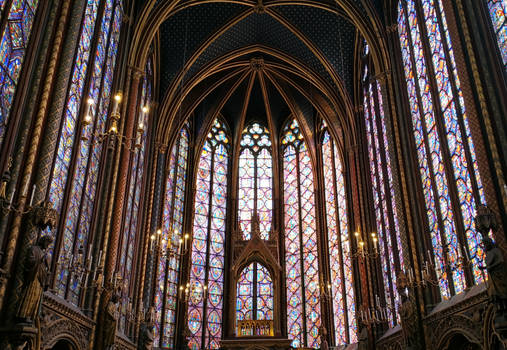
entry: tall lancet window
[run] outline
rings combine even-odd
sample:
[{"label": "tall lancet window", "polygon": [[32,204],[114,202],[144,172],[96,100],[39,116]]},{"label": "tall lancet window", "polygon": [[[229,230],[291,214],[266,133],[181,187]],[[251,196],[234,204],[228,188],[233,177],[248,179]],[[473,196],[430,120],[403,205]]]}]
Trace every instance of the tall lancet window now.
[{"label": "tall lancet window", "polygon": [[272,197],[272,167],[271,144],[268,131],[266,128],[257,123],[256,122],[244,129],[241,141],[241,151],[239,161],[239,191],[238,196],[239,224],[243,235],[243,239],[247,240],[251,238],[251,219],[254,212],[258,212],[260,225],[260,235],[262,239],[269,239],[269,233],[271,228],[272,208],[273,204]]},{"label": "tall lancet window", "polygon": [[327,238],[330,264],[331,282],[330,280],[333,311],[335,338],[336,345],[353,343],[357,341],[357,325],[355,317],[355,299],[353,278],[352,253],[350,234],[348,227],[346,195],[342,161],[336,143],[329,133],[326,126],[323,133],[322,144],[322,154],[325,190],[325,206],[327,230]]},{"label": "tall lancet window", "polygon": [[388,313],[389,323],[391,327],[398,323],[397,312],[392,310],[397,310],[399,298],[396,288],[396,273],[403,264],[403,258],[398,223],[398,215],[394,192],[388,141],[387,136],[382,92],[378,81],[372,80],[371,73],[368,69],[369,65],[369,55],[365,54],[363,58],[365,64],[363,70],[363,94],[365,126],[368,145],[368,152],[370,168],[370,174],[376,223],[376,234],[379,244],[379,253],[381,261],[382,277],[384,289],[383,297],[386,304],[389,308]]},{"label": "tall lancet window", "polygon": [[133,274],[132,268],[134,260],[134,250],[138,241],[136,240],[142,218],[141,206],[142,200],[141,194],[143,189],[146,153],[147,149],[147,130],[149,111],[152,95],[152,72],[151,61],[148,61],[145,70],[145,75],[142,82],[141,93],[141,97],[138,104],[138,111],[136,121],[137,128],[134,130],[135,150],[131,155],[131,164],[128,182],[127,198],[127,202],[118,256],[120,257],[117,262],[116,273],[121,279],[123,284],[121,294],[121,306],[120,310],[122,316],[119,323],[119,329],[127,334],[129,330],[127,328],[127,317],[132,311],[132,302],[135,280]]},{"label": "tall lancet window", "polygon": [[[477,204],[485,202],[474,149],[449,34],[441,1],[429,0],[401,0],[398,7],[398,27],[407,87],[411,111],[410,116],[412,121],[421,179],[427,213],[428,231],[431,237],[432,249],[430,260],[434,262],[443,298],[447,298],[464,290],[468,284],[478,283],[484,281],[484,274],[479,268],[484,254],[480,246],[480,235],[473,229],[473,219]],[[464,264],[468,259],[472,260],[471,264]]]},{"label": "tall lancet window", "polygon": [[[88,0],[81,28],[81,32],[65,108],[63,114],[60,134],[49,193],[49,198],[60,215],[54,251],[56,258],[56,289],[59,295],[67,299],[74,304],[78,303],[83,280],[79,274],[72,273],[71,267],[88,257],[91,250],[89,243],[89,235],[96,193],[100,161],[103,145],[97,135],[105,131],[106,121],[110,100],[123,11],[121,7],[121,1],[106,0],[102,11],[99,11],[100,0]],[[101,28],[96,37],[92,36],[97,25]]]},{"label": "tall lancet window", "polygon": [[3,0],[0,3],[0,27],[5,21],[5,25],[1,27],[3,30],[0,34],[0,147],[2,143],[8,123],[9,113],[14,100],[17,86],[27,49],[38,6],[40,2],[39,0],[16,0],[11,2]]},{"label": "tall lancet window", "polygon": [[193,227],[193,235],[191,259],[192,263],[190,274],[190,296],[188,304],[188,324],[190,332],[189,345],[191,349],[219,349],[222,330],[223,290],[224,278],[224,251],[228,161],[230,144],[227,130],[223,121],[217,117],[204,143],[197,170],[197,185],[195,197],[195,209]]},{"label": "tall lancet window", "polygon": [[[237,293],[236,320],[273,320],[273,286],[271,277],[267,268],[256,262],[254,262],[244,268],[237,283]],[[261,335],[259,334],[242,334],[245,335]]]},{"label": "tall lancet window", "polygon": [[494,32],[495,32],[497,39],[498,46],[503,62],[505,69],[507,66],[507,4],[506,0],[489,0],[487,2],[492,22]]},{"label": "tall lancet window", "polygon": [[320,296],[318,268],[318,255],[316,225],[314,189],[314,179],[312,163],[309,151],[297,121],[293,119],[284,129],[282,141],[283,152],[284,206],[285,254],[287,301],[287,327],[289,338],[293,340],[292,347],[307,347],[318,348],[321,344],[318,330],[321,324]]},{"label": "tall lancet window", "polygon": [[180,262],[176,254],[183,231],[183,215],[188,162],[189,142],[189,134],[188,127],[184,126],[181,131],[178,138],[169,155],[169,161],[166,184],[162,224],[160,259],[157,265],[157,280],[155,290],[155,299],[154,303],[156,315],[155,320],[154,347],[174,348],[177,297],[178,289],[178,277],[180,269]]}]

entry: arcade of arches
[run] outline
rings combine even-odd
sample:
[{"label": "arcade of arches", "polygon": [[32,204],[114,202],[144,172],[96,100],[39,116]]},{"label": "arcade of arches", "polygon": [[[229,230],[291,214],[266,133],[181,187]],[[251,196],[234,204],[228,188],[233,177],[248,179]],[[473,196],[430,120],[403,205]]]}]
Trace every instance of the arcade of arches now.
[{"label": "arcade of arches", "polygon": [[507,0],[0,0],[0,349],[197,349],[507,349],[507,211]]}]

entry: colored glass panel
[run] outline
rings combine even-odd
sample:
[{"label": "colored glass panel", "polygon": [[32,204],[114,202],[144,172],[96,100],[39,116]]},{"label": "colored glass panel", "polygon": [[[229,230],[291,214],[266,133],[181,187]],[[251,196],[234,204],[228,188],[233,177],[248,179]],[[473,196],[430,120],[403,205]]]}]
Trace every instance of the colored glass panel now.
[{"label": "colored glass panel", "polygon": [[388,307],[388,316],[390,327],[394,326],[398,322],[397,315],[397,309],[399,302],[399,295],[396,289],[396,265],[403,266],[403,260],[397,216],[397,208],[394,199],[394,193],[388,142],[387,139],[381,91],[378,83],[366,82],[364,89],[364,103],[366,134],[367,136],[371,178],[379,248],[379,253],[382,265],[382,275],[384,290],[385,303]]},{"label": "colored glass panel", "polygon": [[283,151],[284,186],[284,205],[286,281],[287,293],[287,324],[288,334],[294,347],[308,347],[317,348],[321,345],[318,330],[320,326],[320,292],[318,276],[318,260],[313,173],[311,159],[298,124],[295,119],[284,128],[284,135],[282,139]]},{"label": "colored glass panel", "polygon": [[0,146],[3,140],[8,123],[9,114],[14,98],[18,82],[32,30],[34,20],[36,11],[39,4],[39,0],[13,0],[9,10],[4,9],[5,1],[0,2],[1,14],[0,18],[5,15],[7,16],[4,30],[1,34],[0,41]]},{"label": "colored glass panel", "polygon": [[349,344],[357,341],[357,327],[355,317],[355,305],[350,241],[349,237],[347,215],[347,209],[344,178],[342,172],[341,160],[335,143],[327,130],[325,130],[322,145],[323,167],[325,190],[325,205],[329,254],[330,260],[331,286],[335,339],[337,345]]},{"label": "colored glass panel", "polygon": [[224,253],[227,183],[228,155],[229,140],[225,126],[220,120],[216,118],[201,153],[197,177],[197,187],[195,197],[195,209],[191,258],[192,264],[190,275],[190,281],[188,309],[189,345],[190,349],[216,349],[220,347],[222,328],[223,291],[224,275]]},{"label": "colored glass panel", "polygon": [[271,143],[268,130],[256,122],[243,130],[241,142],[241,151],[239,163],[239,200],[238,204],[239,212],[239,223],[243,239],[247,240],[251,238],[251,218],[255,211],[259,214],[260,234],[262,239],[269,239],[269,233],[271,229],[272,207],[272,172]]},{"label": "colored glass panel", "polygon": [[[100,23],[101,29],[96,39],[97,43],[94,56],[90,56],[99,2],[89,0],[86,7],[76,57],[76,62],[72,74],[67,103],[64,113],[62,126],[49,194],[50,199],[57,210],[65,215],[64,227],[59,229],[63,237],[62,246],[58,254],[57,275],[58,275],[56,289],[59,295],[66,298],[74,304],[78,303],[81,285],[83,281],[81,276],[69,273],[69,266],[76,263],[75,258],[80,255],[81,260],[90,255],[84,255],[84,251],[90,251],[88,240],[98,175],[101,145],[95,145],[94,138],[95,133],[103,132],[104,128],[116,57],[122,13],[120,4],[113,1],[106,1]],[[81,130],[77,129],[80,109],[87,110],[92,122]],[[87,107],[80,106],[85,102],[82,95],[87,74],[90,78],[89,97],[95,102]],[[62,208],[65,189],[68,185],[70,188],[67,208]],[[74,173],[70,176],[71,161],[75,163]],[[76,138],[76,134],[81,132],[83,137]],[[90,58],[93,63],[88,70]]]},{"label": "colored glass panel", "polygon": [[[471,265],[476,284],[484,282],[484,275],[478,267],[484,258],[484,252],[481,246],[481,236],[474,228],[475,207],[477,206],[473,192],[471,173],[475,171],[478,191],[481,197],[481,202],[485,202],[475,154],[461,90],[455,62],[453,50],[442,6],[441,0],[436,3],[432,0],[422,0],[428,35],[428,39],[432,53],[432,60],[444,118],[445,133],[455,180],[460,208],[466,236],[468,253],[474,261]],[[470,148],[471,164],[464,154],[467,140]],[[457,89],[456,94],[453,90],[451,84],[453,78]],[[445,51],[444,42],[448,49]],[[446,64],[450,61],[450,67]],[[461,126],[458,119],[462,121]]]},{"label": "colored glass panel", "polygon": [[155,316],[154,347],[174,348],[176,309],[178,293],[178,278],[180,266],[180,261],[177,253],[179,246],[179,240],[183,238],[183,215],[189,144],[189,135],[186,125],[181,131],[178,139],[170,152],[165,194],[162,224],[161,243],[160,250],[162,254],[157,265],[157,278],[155,294]]},{"label": "colored glass panel", "polygon": [[[236,316],[236,320],[273,320],[273,286],[271,277],[268,270],[262,265],[255,262],[244,268],[237,283]],[[241,334],[244,335],[259,335],[257,334]]]},{"label": "colored glass panel", "polygon": [[[464,254],[470,255],[472,260],[479,261],[483,255],[478,238],[472,227],[473,216],[477,197],[484,203],[484,197],[474,150],[469,128],[450,38],[441,2],[432,0],[420,0],[418,8],[414,0],[400,1],[398,9],[398,21],[402,54],[409,98],[415,139],[419,162],[429,228],[441,293],[444,298],[450,297],[452,291],[458,294],[466,288],[465,275],[462,262]],[[470,264],[476,284],[483,280],[483,274],[476,268],[477,264]],[[463,227],[466,244],[463,248],[458,240],[458,230]],[[434,71],[434,81],[428,77],[428,61]],[[453,188],[457,198],[451,198],[449,185]],[[432,83],[438,93],[434,96],[430,87]],[[425,56],[424,43],[429,51],[429,56]],[[427,32],[427,38],[422,35],[423,29]],[[419,17],[424,17],[424,23],[420,23]]]},{"label": "colored glass panel", "polygon": [[507,16],[507,0],[488,0],[488,7],[492,22],[493,28],[497,38],[498,45],[503,62],[504,68],[507,67],[507,24],[506,20]]},{"label": "colored glass panel", "polygon": [[[81,140],[79,150],[76,154],[76,167],[74,179],[69,178],[71,185],[70,201],[67,208],[64,232],[64,240],[70,241],[75,240],[74,245],[85,247],[87,244],[88,230],[78,228],[77,224],[79,220],[83,196],[85,195],[86,183],[89,179],[90,172],[88,171],[90,156],[90,149],[92,146],[89,141],[91,137],[91,128],[84,128],[83,135],[86,139]],[[106,57],[106,52],[109,36],[109,31],[111,24],[111,20],[113,13],[113,3],[109,1],[106,5],[101,23],[101,32],[97,43],[97,47],[89,89],[90,89],[89,97],[95,101],[99,100],[101,84],[103,75],[103,69]],[[78,303],[79,293],[79,282],[76,280],[77,276],[71,275],[67,299],[74,303]],[[93,106],[89,106],[90,110],[89,114],[92,115],[92,120],[96,119]],[[93,124],[98,124],[97,127],[104,127],[100,120]],[[63,271],[59,273],[67,274],[69,272]],[[119,8],[116,15],[120,16]],[[92,173],[97,169],[90,169]],[[94,203],[87,203],[90,207]],[[89,185],[94,187],[94,183]],[[90,223],[85,223],[86,227]],[[65,292],[64,288],[61,292]]]}]

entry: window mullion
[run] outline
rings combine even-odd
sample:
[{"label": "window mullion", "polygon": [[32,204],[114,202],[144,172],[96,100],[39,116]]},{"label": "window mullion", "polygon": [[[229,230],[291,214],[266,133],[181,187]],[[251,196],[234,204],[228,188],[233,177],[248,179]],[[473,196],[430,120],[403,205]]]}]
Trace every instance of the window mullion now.
[{"label": "window mullion", "polygon": [[307,346],[307,337],[306,314],[305,275],[303,247],[304,247],[304,243],[302,239],[302,220],[301,189],[300,166],[300,156],[301,146],[297,147],[299,148],[295,148],[296,166],[297,179],[296,186],[297,184],[298,201],[298,211],[299,245],[299,257],[301,276],[302,304],[302,320],[303,324],[302,345]]},{"label": "window mullion", "polygon": [[[443,117],[444,106],[441,106],[440,99],[440,94],[436,80],[432,59],[431,49],[428,42],[428,34],[425,25],[424,11],[419,1],[414,1],[415,8],[418,18],[419,29],[421,34],[421,43],[423,50],[433,103],[433,108],[435,115],[435,124],[439,141],[440,141],[443,158],[443,163],[448,186],[455,226],[455,233],[459,244],[463,247],[463,242],[466,242],[465,237],[465,231],[459,198],[457,191],[449,145],[445,136],[447,134],[445,126],[443,123]],[[468,267],[464,267],[466,283],[469,287],[473,285],[473,278]],[[462,253],[460,249],[456,248],[456,253]],[[452,266],[449,266],[449,269],[452,275]],[[449,67],[446,67],[450,78]]]},{"label": "window mullion", "polygon": [[[447,267],[449,267],[449,260],[447,252],[447,239],[444,232],[445,228],[442,217],[442,212],[440,207],[439,194],[436,188],[436,183],[434,170],[431,155],[432,151],[429,147],[428,132],[426,127],[426,123],[424,119],[424,109],[423,107],[418,75],[414,73],[414,82],[417,98],[417,103],[419,111],[419,115],[421,122],[421,127],[423,132],[424,146],[426,153],[426,159],[431,180],[431,190],[433,193],[435,206],[439,228],[439,233],[442,244],[443,252],[443,259]],[[407,39],[409,43],[408,47],[410,54],[410,58],[412,66],[412,70],[416,73],[417,66],[415,60],[415,56],[412,38],[410,32],[410,25],[407,8],[405,2],[402,2],[404,12],[407,34]],[[446,270],[449,290],[451,295],[455,294],[454,284],[452,280],[452,274],[449,268]]]},{"label": "window mullion", "polygon": [[[380,202],[382,212],[388,211],[388,221],[386,223],[382,214],[381,219],[384,225],[382,235],[384,242],[384,252],[390,260],[389,247],[389,241],[391,242],[392,256],[394,259],[394,264],[400,266],[399,258],[396,241],[393,240],[389,232],[396,232],[396,228],[394,223],[393,212],[394,208],[391,196],[387,165],[387,157],[385,149],[382,142],[384,138],[382,123],[380,119],[380,108],[378,98],[378,93],[376,84],[372,83],[372,89],[373,96],[369,96],[373,99],[373,106],[370,107],[371,115],[372,131],[374,124],[377,130],[378,143],[380,159],[375,158],[375,163],[378,169],[377,178],[379,189],[382,185],[384,189],[384,200],[386,205],[385,209],[382,205],[382,199]],[[384,286],[384,290],[389,292],[391,299],[391,307],[394,311],[395,305],[394,278],[391,266],[387,266],[387,271],[389,286]],[[397,323],[395,314],[393,314],[393,325]],[[382,173],[383,182],[380,182],[380,174]],[[368,103],[371,103],[372,99],[368,99]]]},{"label": "window mullion", "polygon": [[[476,174],[473,168],[474,161],[473,160],[470,148],[469,139],[466,134],[466,129],[464,121],[465,115],[459,97],[459,92],[456,81],[457,77],[454,73],[453,65],[450,58],[450,50],[446,35],[442,32],[444,27],[442,16],[443,16],[440,7],[437,3],[435,7],[436,18],[441,29],[442,42],[444,49],[444,54],[451,86],[454,103],[457,114],[457,121],[459,125],[460,133],[465,152],[465,156],[468,166],[468,174],[469,172],[472,188],[472,192],[476,203],[481,203],[481,198]],[[467,249],[468,245],[466,245]]]},{"label": "window mullion", "polygon": [[[339,245],[340,272],[341,278],[342,303],[344,312],[344,323],[345,331],[347,342],[350,342],[349,321],[348,307],[347,303],[346,290],[344,262],[344,258],[342,246],[342,235],[340,221],[340,215],[346,215],[346,213],[340,213],[339,209],[338,196],[338,178],[336,172],[336,158],[334,141],[330,136],[330,147],[332,167],[333,181],[332,185],[334,193],[334,201],[336,221],[336,234],[337,242],[333,243]],[[335,343],[339,342],[336,338]]]},{"label": "window mullion", "polygon": [[[73,175],[76,171],[79,151],[82,141],[80,136],[84,127],[81,117],[85,108],[86,102],[80,99],[78,111],[75,116],[76,122],[74,133],[75,133],[66,181],[64,195],[61,208],[60,217],[59,234],[63,239],[66,229],[66,221],[69,203],[73,192],[73,185],[76,180]],[[96,17],[94,21],[94,29],[92,37],[92,43],[89,52],[91,53],[88,59],[87,70],[82,92],[82,96],[88,95],[91,78],[93,74],[96,55],[92,54],[96,49],[98,41],[100,38],[101,25],[105,10],[105,0],[99,4],[99,6]],[[62,267],[62,269],[66,269],[68,273],[66,277],[64,297],[66,300],[69,296],[69,289],[72,278],[72,273],[70,273],[69,268]],[[71,255],[77,255],[77,245],[76,232],[73,231]],[[81,23],[81,33],[84,29],[84,22]],[[65,120],[65,109],[62,116]],[[56,256],[60,255],[60,251],[58,251]],[[86,5],[85,7],[85,17],[86,15]]]},{"label": "window mullion", "polygon": [[[208,285],[209,278],[209,274],[210,266],[209,268],[210,258],[210,243],[211,237],[210,237],[213,202],[213,194],[215,166],[215,155],[218,145],[215,145],[212,151],[210,156],[211,160],[210,173],[209,196],[208,197],[209,202],[208,205],[208,222],[206,244],[206,251],[205,274],[205,279],[204,284]],[[207,298],[203,298],[203,308],[202,331],[202,339],[201,348],[204,350],[207,345],[206,343],[207,325]]]},{"label": "window mullion", "polygon": [[[170,235],[173,219],[174,207],[175,195],[176,191],[175,189],[178,170],[177,167],[178,163],[180,142],[181,138],[179,137],[174,145],[175,149],[175,155],[174,162],[173,166],[175,170],[173,175],[173,179],[172,186],[173,187],[172,194],[170,199],[171,203],[171,210],[168,217],[169,223],[168,228],[169,226],[168,239],[168,246],[172,240],[172,235]],[[164,291],[162,297],[162,307],[160,329],[160,342],[162,345],[164,335],[165,319],[165,315],[167,311],[166,307],[167,295],[169,283],[169,269],[170,261],[169,257],[166,257],[165,275],[164,284]],[[169,152],[169,161],[168,172],[170,175],[171,159],[171,152]],[[167,183],[166,178],[165,181]],[[166,187],[166,191],[168,190]]]}]

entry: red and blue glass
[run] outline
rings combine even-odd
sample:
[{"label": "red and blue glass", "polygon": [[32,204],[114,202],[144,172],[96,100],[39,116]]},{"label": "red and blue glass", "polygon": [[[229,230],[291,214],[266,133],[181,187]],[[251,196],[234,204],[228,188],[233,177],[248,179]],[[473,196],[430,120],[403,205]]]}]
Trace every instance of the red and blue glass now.
[{"label": "red and blue glass", "polygon": [[366,75],[363,90],[366,133],[368,144],[368,152],[370,167],[370,174],[379,246],[379,253],[382,264],[382,274],[385,302],[388,307],[388,317],[390,326],[393,327],[398,321],[396,312],[399,301],[399,295],[396,289],[396,264],[403,267],[403,258],[397,216],[397,208],[394,195],[390,156],[385,124],[381,89],[378,82],[370,82]]},{"label": "red and blue glass", "polygon": [[506,0],[488,0],[488,7],[490,15],[492,21],[493,29],[496,35],[498,47],[500,52],[504,67],[505,69],[507,66],[507,25],[506,21],[507,13],[507,4]]},{"label": "red and blue glass", "polygon": [[[483,254],[476,231],[474,232],[472,223],[477,199],[484,203],[484,197],[461,90],[449,34],[441,2],[432,0],[420,0],[417,5],[414,0],[400,1],[398,9],[398,20],[401,48],[408,91],[415,139],[427,212],[427,216],[441,293],[444,298],[448,298],[453,293],[459,293],[466,288],[464,268],[464,255],[470,255],[472,261],[481,261]],[[483,276],[477,268],[478,264],[471,264],[475,284],[483,281]],[[434,82],[428,77],[428,63],[434,71]],[[453,186],[458,200],[451,199],[449,186]],[[458,239],[458,227],[463,227],[465,237]],[[424,53],[424,43],[429,50],[429,59]],[[438,94],[432,94],[431,83],[435,89]],[[463,248],[459,242],[466,240],[466,244]],[[423,24],[418,18],[424,18]],[[474,178],[477,185],[472,184]],[[425,30],[428,34],[423,36]]]},{"label": "red and blue glass", "polygon": [[227,187],[227,180],[229,145],[228,133],[224,123],[220,119],[216,119],[213,124],[203,147],[199,161],[197,176],[197,187],[195,197],[195,208],[191,257],[192,265],[190,273],[190,296],[188,304],[188,325],[190,333],[188,340],[190,349],[219,349],[222,329],[223,290],[224,284],[224,253]]},{"label": "red and blue glass", "polygon": [[10,110],[13,103],[16,90],[32,30],[35,15],[39,4],[39,0],[13,0],[9,9],[3,9],[7,1],[0,1],[1,7],[1,17],[7,15],[6,24],[0,39],[0,144],[1,146],[7,127]]},{"label": "red and blue glass", "polygon": [[188,125],[181,130],[178,138],[170,153],[169,158],[168,174],[166,184],[160,245],[160,251],[166,254],[161,256],[157,265],[157,275],[154,306],[155,310],[154,346],[172,349],[174,345],[178,283],[178,278],[180,267],[180,260],[176,254],[167,254],[171,252],[176,253],[179,242],[183,237],[183,212],[184,206],[186,177],[188,164],[189,140]]},{"label": "red and blue glass", "polygon": [[273,205],[272,194],[272,168],[271,143],[268,130],[256,122],[244,129],[240,145],[241,147],[239,163],[239,180],[238,207],[239,225],[242,232],[243,239],[248,240],[251,238],[251,219],[255,211],[259,215],[260,233],[262,239],[269,239],[269,235],[271,228],[272,209]]},{"label": "red and blue glass", "polygon": [[[236,320],[273,320],[273,283],[269,271],[261,264],[254,262],[244,268],[237,283],[236,316]],[[247,334],[250,335],[257,335],[255,334]]]},{"label": "red and blue glass", "polygon": [[320,338],[318,330],[321,324],[320,295],[318,268],[318,259],[314,187],[313,168],[311,158],[302,133],[295,118],[285,127],[282,142],[283,151],[284,193],[285,258],[286,270],[287,304],[287,325],[288,335],[292,342],[292,347],[303,347],[320,348]]},{"label": "red and blue glass", "polygon": [[325,191],[325,206],[327,229],[329,259],[331,278],[331,290],[335,336],[335,341],[337,345],[349,344],[357,341],[357,326],[355,316],[354,287],[353,282],[352,255],[348,226],[346,196],[342,164],[336,143],[325,128],[322,143],[322,154]]},{"label": "red and blue glass", "polygon": [[[58,255],[59,262],[57,266],[58,282],[56,288],[59,295],[76,304],[79,298],[80,288],[79,276],[69,275],[68,266],[69,257],[79,250],[88,249],[88,237],[98,174],[99,160],[101,149],[94,146],[93,135],[104,131],[105,120],[108,106],[119,36],[122,12],[120,2],[106,1],[103,14],[100,20],[101,29],[97,38],[95,57],[90,54],[100,1],[89,0],[86,6],[79,43],[76,54],[76,62],[72,74],[58,147],[49,194],[50,199],[58,211],[65,216],[65,226],[60,229],[63,235],[62,246]],[[87,109],[83,105],[87,103],[82,97],[87,75],[90,75],[89,96],[94,102],[89,108],[89,113],[92,118],[91,126],[82,130],[84,138],[76,137],[81,131],[77,129],[80,110]],[[66,186],[70,187],[68,208],[62,208]],[[76,163],[74,174],[70,175],[71,161]],[[93,63],[88,70],[90,59]]]}]

